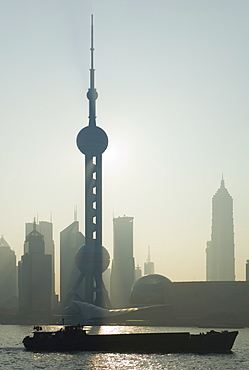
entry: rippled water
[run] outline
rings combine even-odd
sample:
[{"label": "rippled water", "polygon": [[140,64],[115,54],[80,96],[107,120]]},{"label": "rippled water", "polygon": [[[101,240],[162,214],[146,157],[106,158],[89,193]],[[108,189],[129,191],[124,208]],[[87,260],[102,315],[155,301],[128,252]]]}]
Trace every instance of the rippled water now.
[{"label": "rippled water", "polygon": [[[107,369],[124,369],[149,370],[154,369],[165,370],[200,369],[211,370],[218,369],[222,370],[241,369],[249,369],[249,329],[240,329],[231,354],[205,354],[201,355],[195,354],[125,354],[89,352],[65,353],[35,353],[26,351],[22,344],[22,339],[32,331],[32,327],[28,326],[6,325],[0,325],[0,369],[68,369],[100,370]],[[188,331],[192,333],[199,333],[201,329],[195,328],[129,327],[105,326],[100,328],[89,328],[89,330],[107,333],[114,332],[128,332],[147,331],[151,332],[166,331]],[[202,328],[201,331],[207,331]]]}]

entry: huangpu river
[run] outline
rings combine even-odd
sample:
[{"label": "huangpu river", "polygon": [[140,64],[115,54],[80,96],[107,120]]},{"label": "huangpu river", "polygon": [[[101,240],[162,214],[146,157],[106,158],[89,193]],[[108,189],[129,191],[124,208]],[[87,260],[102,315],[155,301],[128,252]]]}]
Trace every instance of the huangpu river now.
[{"label": "huangpu river", "polygon": [[[126,370],[150,370],[154,369],[167,370],[195,369],[210,370],[218,369],[222,370],[241,369],[249,369],[249,328],[240,329],[234,345],[232,353],[224,354],[137,354],[130,353],[128,354],[93,352],[71,352],[59,353],[55,352],[51,353],[30,352],[24,349],[22,342],[23,337],[30,334],[33,328],[31,326],[11,325],[0,325],[0,369],[20,369],[24,370],[33,369],[62,369],[107,370],[119,369]],[[209,331],[211,329],[185,328],[160,327],[108,326],[100,327],[85,327],[94,333],[144,332],[185,331],[192,333],[196,333]],[[42,327],[45,329],[55,329],[55,327]]]}]

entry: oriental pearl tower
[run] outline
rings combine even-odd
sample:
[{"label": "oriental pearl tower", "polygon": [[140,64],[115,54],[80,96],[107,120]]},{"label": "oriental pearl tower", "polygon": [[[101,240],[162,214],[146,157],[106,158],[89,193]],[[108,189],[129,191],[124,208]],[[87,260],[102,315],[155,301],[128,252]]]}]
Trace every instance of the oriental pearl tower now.
[{"label": "oriental pearl tower", "polygon": [[87,96],[89,103],[89,124],[79,132],[76,140],[78,148],[85,156],[85,245],[78,250],[76,257],[76,264],[81,272],[75,288],[77,288],[82,281],[84,285],[84,301],[103,307],[110,307],[110,301],[102,279],[102,274],[108,267],[110,260],[109,253],[102,245],[102,154],[106,149],[108,145],[108,137],[104,130],[96,125],[96,101],[98,97],[94,82],[94,73],[93,58],[94,54],[93,39],[93,14],[91,17],[91,49],[90,88],[88,89]]}]

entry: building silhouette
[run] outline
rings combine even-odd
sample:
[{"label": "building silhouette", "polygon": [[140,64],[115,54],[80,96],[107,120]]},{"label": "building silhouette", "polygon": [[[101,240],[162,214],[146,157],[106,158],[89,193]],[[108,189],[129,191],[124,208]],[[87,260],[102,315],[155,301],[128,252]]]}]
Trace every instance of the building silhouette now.
[{"label": "building silhouette", "polygon": [[33,229],[26,237],[24,245],[24,254],[18,264],[18,279],[19,301],[19,312],[22,314],[35,314],[50,313],[51,309],[52,283],[52,258],[51,254],[45,254],[45,249],[44,236],[36,230],[36,224],[34,220]]},{"label": "building silhouette", "polygon": [[[52,222],[44,221],[39,221],[36,225],[36,230],[44,236],[45,250],[45,254],[51,255],[52,259],[52,299],[51,303],[53,309],[56,309],[58,305],[58,295],[56,295],[55,290],[55,246],[53,238],[53,224]],[[26,223],[25,226],[25,238],[33,229],[33,223]],[[24,253],[26,253],[25,246],[24,244]]]},{"label": "building silhouette", "polygon": [[90,88],[88,89],[87,96],[89,103],[89,124],[80,131],[77,137],[77,144],[78,148],[85,156],[85,244],[78,252],[76,258],[76,264],[81,273],[78,285],[83,281],[84,287],[84,301],[101,306],[110,306],[109,296],[103,282],[102,273],[108,268],[110,260],[109,253],[102,245],[102,154],[106,149],[108,145],[108,138],[104,130],[96,125],[96,101],[98,94],[95,88],[94,77],[95,79],[93,61],[94,53],[93,42],[93,15],[91,18],[91,49]]},{"label": "building silhouette", "polygon": [[77,295],[81,298],[84,294],[84,290],[82,284],[77,287],[73,293],[73,289],[80,275],[80,271],[77,267],[75,263],[75,259],[77,252],[85,243],[85,239],[83,234],[79,230],[79,221],[75,221],[68,226],[60,232],[60,302],[61,308],[64,308],[73,294]]},{"label": "building silhouette", "polygon": [[17,278],[16,274],[17,270],[16,263],[16,256],[14,251],[10,247],[6,240],[1,235],[0,242],[0,307],[12,307],[16,305],[17,289]]},{"label": "building silhouette", "polygon": [[120,308],[129,306],[129,297],[132,286],[134,282],[134,272],[135,270],[133,252],[133,217],[124,216],[124,217],[113,218],[113,258],[111,272],[111,300],[113,307]]},{"label": "building silhouette", "polygon": [[246,281],[249,281],[249,260],[247,260],[246,263]]},{"label": "building silhouette", "polygon": [[220,187],[212,199],[212,224],[211,241],[207,241],[206,256],[206,281],[235,281],[235,269],[234,246],[234,236],[233,213],[233,200],[225,186],[224,179],[222,178]]},{"label": "building silhouette", "polygon": [[145,263],[144,264],[144,275],[154,274],[154,261],[153,263],[150,259],[150,246],[148,246],[148,257]]},{"label": "building silhouette", "polygon": [[136,281],[142,277],[142,270],[140,266],[138,264],[135,268],[134,282],[135,281]]}]

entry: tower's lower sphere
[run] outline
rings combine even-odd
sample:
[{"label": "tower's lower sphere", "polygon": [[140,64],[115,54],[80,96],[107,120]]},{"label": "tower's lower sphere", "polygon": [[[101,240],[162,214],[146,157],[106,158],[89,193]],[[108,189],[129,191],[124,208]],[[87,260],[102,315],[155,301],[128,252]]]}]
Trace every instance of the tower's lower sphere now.
[{"label": "tower's lower sphere", "polygon": [[85,126],[79,133],[76,140],[79,150],[84,154],[91,154],[95,155],[103,153],[106,149],[108,145],[108,139],[107,135],[104,130],[97,126]]},{"label": "tower's lower sphere", "polygon": [[108,268],[110,261],[110,257],[108,252],[103,246],[91,247],[85,245],[80,248],[79,249],[76,255],[75,260],[76,265],[81,272],[103,272]]}]

